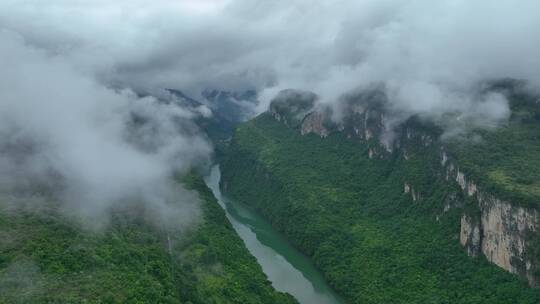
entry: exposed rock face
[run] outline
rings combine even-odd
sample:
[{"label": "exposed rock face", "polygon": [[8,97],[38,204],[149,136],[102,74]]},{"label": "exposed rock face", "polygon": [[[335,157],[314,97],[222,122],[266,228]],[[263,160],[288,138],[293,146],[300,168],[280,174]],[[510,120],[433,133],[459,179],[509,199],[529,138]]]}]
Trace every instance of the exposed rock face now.
[{"label": "exposed rock face", "polygon": [[317,112],[312,112],[305,117],[301,125],[301,129],[300,130],[302,135],[313,133],[317,134],[321,137],[327,137],[329,133],[327,129],[324,124],[325,117],[323,113]]},{"label": "exposed rock face", "polygon": [[411,189],[411,194],[413,201],[416,201],[420,199],[420,194],[418,193],[413,189]]},{"label": "exposed rock face", "polygon": [[404,193],[410,193],[411,189],[409,184],[407,183],[405,183],[404,186]]},{"label": "exposed rock face", "polygon": [[[477,215],[469,215],[464,210],[460,225],[460,242],[470,256],[484,255],[491,262],[507,271],[527,279],[531,286],[540,287],[540,260],[535,252],[534,245],[540,243],[540,215],[538,210],[521,207],[515,202],[501,200],[484,191],[462,171],[441,146],[440,164],[446,171],[446,180],[450,183],[457,183],[465,195],[472,198],[476,198],[473,208],[477,210]],[[414,141],[427,148],[435,142],[433,138],[414,129],[408,128],[404,131],[403,141]],[[404,192],[409,193],[414,201],[421,201],[419,193],[411,184],[407,183],[404,186]],[[362,126],[364,131],[371,128],[368,123],[357,127],[362,135]],[[410,158],[404,146],[402,150],[405,159]],[[369,157],[373,158],[375,148],[370,148]],[[444,211],[448,211],[451,207],[446,205]],[[397,140],[396,145],[401,144]]]},{"label": "exposed rock face", "polygon": [[539,222],[539,216],[537,211],[525,209],[500,200],[489,195],[478,192],[478,201],[481,212],[481,227],[483,232],[481,246],[482,251],[488,260],[510,272],[526,277],[531,285],[536,286],[540,283],[537,276],[535,276],[535,270],[533,266],[539,263],[531,253],[527,239],[531,235],[538,240]]},{"label": "exposed rock face", "polygon": [[476,256],[479,254],[481,247],[481,236],[482,238],[481,228],[480,224],[471,217],[463,213],[461,220],[460,242],[462,246],[466,248],[468,255],[472,256]]},{"label": "exposed rock face", "polygon": [[410,159],[410,155],[408,153],[404,148],[403,150],[403,157],[405,160],[409,160]]},{"label": "exposed rock face", "polygon": [[466,184],[465,177],[464,173],[460,172],[458,168],[458,170],[456,176],[456,181],[464,191],[466,188]]},{"label": "exposed rock face", "polygon": [[[460,242],[470,256],[476,256],[483,254],[489,261],[506,270],[527,279],[532,286],[540,286],[540,258],[535,254],[534,243],[540,244],[540,216],[538,210],[522,208],[513,202],[503,201],[484,191],[473,181],[468,179],[466,175],[445,151],[444,146],[440,145],[440,163],[448,183],[457,183],[465,195],[476,199],[473,207],[476,211],[473,216],[464,211],[460,223]],[[351,107],[350,115],[345,117],[343,125],[338,130],[346,133],[351,140],[360,140],[368,144],[368,155],[369,159],[382,158],[396,152],[403,153],[403,157],[407,160],[411,157],[407,151],[405,144],[412,143],[418,146],[428,147],[437,143],[437,136],[421,132],[414,127],[405,126],[401,131],[402,137],[397,137],[394,142],[394,149],[386,147],[380,139],[387,132],[382,109],[362,104]],[[329,130],[324,124],[327,113],[313,111],[304,116],[300,128],[301,134],[315,133],[322,137],[328,136]],[[411,196],[414,201],[422,201],[420,191],[407,181],[403,186],[403,191]],[[444,212],[459,206],[463,206],[464,202],[452,205],[448,204],[444,205]],[[283,121],[283,116],[272,110],[275,119]]]},{"label": "exposed rock face", "polygon": [[448,160],[448,157],[445,151],[443,149],[442,154],[441,165],[444,166],[445,166]]},{"label": "exposed rock face", "polygon": [[280,113],[276,111],[272,111],[270,112],[271,114],[274,118],[275,119],[280,122],[282,121],[282,117]]},{"label": "exposed rock face", "polygon": [[270,114],[277,120],[287,125],[294,127],[310,112],[314,105],[316,98],[315,94],[308,92],[293,90],[283,90],[271,101],[269,109]]},{"label": "exposed rock face", "polygon": [[[466,214],[462,215],[461,223],[460,242],[466,249],[469,255],[474,256],[481,252],[489,261],[510,272],[526,278],[532,286],[540,286],[540,279],[537,273],[540,262],[533,252],[531,240],[540,240],[540,216],[538,211],[533,209],[527,209],[497,198],[478,189],[476,183],[467,179],[466,175],[450,163],[446,166],[447,177],[454,178],[464,192],[469,196],[476,197],[477,205],[480,214],[479,219],[474,220]],[[442,157],[448,159],[444,152]]]}]

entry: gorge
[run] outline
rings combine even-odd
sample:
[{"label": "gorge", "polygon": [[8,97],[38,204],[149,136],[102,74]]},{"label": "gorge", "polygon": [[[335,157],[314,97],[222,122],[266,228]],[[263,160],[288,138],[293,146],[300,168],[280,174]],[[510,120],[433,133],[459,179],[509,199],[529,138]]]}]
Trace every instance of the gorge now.
[{"label": "gorge", "polygon": [[[498,131],[482,133],[486,141],[475,145],[466,140],[440,142],[441,128],[412,118],[396,130],[391,147],[381,140],[385,131],[384,116],[380,103],[365,104],[337,125],[323,112],[313,114],[305,100],[287,100],[294,105],[289,107],[278,99],[266,113],[238,127],[222,163],[222,188],[228,196],[253,208],[262,215],[297,248],[312,259],[328,280],[329,284],[350,303],[378,303],[382,302],[407,303],[435,298],[439,302],[476,302],[475,298],[492,303],[537,303],[539,292],[526,286],[535,284],[537,276],[537,225],[534,200],[519,199],[522,204],[505,202],[492,198],[495,193],[507,199],[504,190],[477,173],[478,180],[469,177],[474,171],[467,154],[486,145],[496,154],[499,146],[509,145],[499,138]],[[529,132],[531,144],[521,153],[535,153],[537,144],[533,133]],[[530,127],[534,122],[524,122],[519,119],[511,123],[512,128]],[[492,159],[486,149],[480,157]],[[507,164],[504,169],[509,175],[513,167]],[[500,159],[512,162],[511,155]],[[488,196],[483,188],[492,191]],[[487,162],[495,167],[501,164]]]},{"label": "gorge", "polygon": [[218,165],[211,168],[210,174],[205,179],[206,183],[211,190],[221,206],[225,211],[229,220],[238,234],[243,240],[251,254],[256,257],[264,272],[277,290],[290,293],[302,304],[318,303],[323,304],[338,304],[343,303],[326,283],[323,277],[308,258],[291,246],[286,239],[273,229],[263,218],[246,207],[227,199],[222,196],[219,184],[221,174]]}]

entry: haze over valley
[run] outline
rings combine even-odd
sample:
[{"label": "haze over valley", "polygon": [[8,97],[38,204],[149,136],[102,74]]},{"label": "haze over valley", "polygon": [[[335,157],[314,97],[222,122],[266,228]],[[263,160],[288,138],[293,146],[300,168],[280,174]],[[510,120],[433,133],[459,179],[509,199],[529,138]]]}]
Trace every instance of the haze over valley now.
[{"label": "haze over valley", "polygon": [[0,303],[499,303],[540,303],[540,56],[540,3],[530,0],[357,1],[139,0],[0,0]]}]

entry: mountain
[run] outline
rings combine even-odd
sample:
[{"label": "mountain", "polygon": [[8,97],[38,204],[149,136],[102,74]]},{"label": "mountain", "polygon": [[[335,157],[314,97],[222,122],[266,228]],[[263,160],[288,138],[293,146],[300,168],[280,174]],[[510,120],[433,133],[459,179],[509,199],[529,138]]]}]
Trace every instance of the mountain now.
[{"label": "mountain", "polygon": [[39,209],[26,208],[23,203],[15,205],[1,204],[0,221],[0,303],[210,303],[297,303],[290,295],[275,292],[254,257],[250,255],[245,246],[232,227],[210,191],[195,172],[181,179],[193,191],[198,191],[203,211],[203,221],[186,232],[165,229],[148,220],[142,211],[135,208],[114,211],[111,222],[104,230],[95,231],[86,229],[63,214],[54,202]]},{"label": "mountain", "polygon": [[253,116],[253,109],[257,103],[257,94],[254,90],[238,91],[205,90],[202,95],[216,114],[224,120],[234,123],[238,123],[246,120]]},{"label": "mountain", "polygon": [[179,90],[169,89],[168,91],[175,97],[173,101],[183,107],[192,108],[206,107],[211,110],[211,115],[206,116],[202,115],[196,119],[196,122],[201,128],[215,143],[230,138],[237,124],[246,120],[254,114],[254,109],[257,103],[257,96],[256,92],[251,90],[236,92],[213,90],[206,90],[201,93],[201,99],[197,100],[188,96]]},{"label": "mountain", "polygon": [[351,303],[540,303],[540,290],[532,288],[540,284],[540,235],[538,178],[540,173],[540,127],[538,98],[524,93],[519,82],[504,80],[487,84],[486,91],[499,91],[509,97],[512,113],[510,122],[497,129],[474,128],[458,136],[445,138],[445,123],[437,124],[414,116],[390,130],[386,129],[385,91],[375,88],[355,96],[347,105],[346,116],[338,124],[331,119],[331,110],[316,105],[315,96],[297,91],[282,92],[272,104],[268,112],[238,126],[222,164],[222,188],[225,193],[236,200],[251,206],[263,215],[299,249],[311,258],[333,287]]},{"label": "mountain", "polygon": [[[293,245],[311,259],[327,281],[348,303],[540,303],[540,265],[540,204],[540,99],[523,91],[523,83],[509,79],[485,83],[483,91],[503,93],[510,101],[512,113],[509,122],[495,128],[472,127],[449,136],[448,128],[455,127],[455,115],[436,122],[415,116],[389,128],[388,97],[380,86],[346,97],[343,117],[337,121],[332,109],[318,103],[316,94],[287,89],[274,98],[268,112],[245,122],[257,99],[254,92],[204,91],[200,101],[172,89],[173,98],[162,102],[174,102],[200,113],[195,122],[217,146],[222,173],[221,188],[226,195],[260,213]],[[176,179],[199,196],[202,208],[202,221],[188,230],[177,230],[156,225],[138,205],[112,209],[110,223],[103,230],[92,230],[67,215],[54,198],[37,206],[15,196],[2,195],[0,206],[0,303],[298,303],[292,296],[276,291],[196,171]],[[143,117],[133,117],[135,126],[146,123]],[[210,109],[214,115],[207,115],[204,108]],[[48,191],[39,191],[46,199]]]}]

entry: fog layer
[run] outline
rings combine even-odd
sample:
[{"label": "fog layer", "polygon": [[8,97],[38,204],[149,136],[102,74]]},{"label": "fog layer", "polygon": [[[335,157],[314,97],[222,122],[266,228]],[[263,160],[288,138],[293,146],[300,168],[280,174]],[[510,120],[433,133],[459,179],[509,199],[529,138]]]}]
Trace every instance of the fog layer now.
[{"label": "fog layer", "polygon": [[165,202],[171,190],[166,181],[174,169],[184,170],[208,156],[210,147],[189,120],[196,114],[190,110],[157,102],[153,97],[139,98],[134,95],[166,96],[166,89],[179,89],[196,98],[201,98],[201,92],[208,89],[232,91],[255,90],[259,96],[258,113],[266,110],[269,102],[280,90],[291,88],[314,92],[322,103],[334,107],[338,120],[341,96],[377,84],[387,89],[390,126],[416,114],[436,121],[449,113],[476,126],[496,126],[509,117],[507,98],[499,94],[478,94],[478,86],[488,80],[506,77],[526,80],[531,89],[539,89],[540,6],[536,0],[511,1],[419,0],[304,1],[300,0],[186,0],[182,1],[102,0],[2,0],[0,4],[0,183],[5,189],[38,183],[62,189],[64,200],[94,211],[106,210],[112,202],[121,201],[133,195],[155,202]]}]

